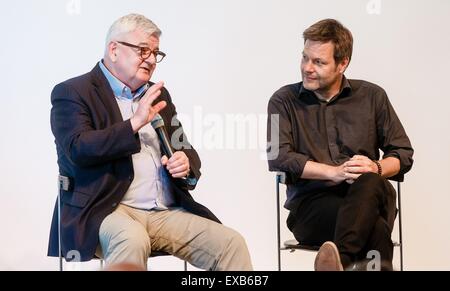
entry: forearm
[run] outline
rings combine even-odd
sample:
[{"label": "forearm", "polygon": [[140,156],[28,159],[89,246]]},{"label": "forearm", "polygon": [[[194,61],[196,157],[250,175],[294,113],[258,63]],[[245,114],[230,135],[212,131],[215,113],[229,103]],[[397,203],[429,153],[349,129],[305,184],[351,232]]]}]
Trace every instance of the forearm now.
[{"label": "forearm", "polygon": [[131,127],[128,121],[117,123],[108,128],[101,130],[87,130],[78,135],[76,135],[72,138],[62,139],[67,141],[67,143],[62,143],[62,145],[70,159],[76,164],[80,166],[91,166],[128,156],[140,151],[140,143],[138,137],[132,133]]},{"label": "forearm", "polygon": [[335,167],[321,163],[316,162],[312,161],[307,161],[303,170],[301,177],[302,179],[321,180],[333,180],[333,175],[335,168]]},{"label": "forearm", "polygon": [[75,164],[82,167],[95,165],[130,155],[140,151],[140,144],[138,136],[133,133],[132,127],[129,121],[118,122],[103,129],[101,118],[97,115],[92,113],[91,105],[89,106],[83,102],[77,92],[64,84],[56,86],[52,93],[51,128],[56,140],[57,144],[69,159]]},{"label": "forearm", "polygon": [[400,160],[394,157],[388,157],[384,159],[379,161],[382,171],[382,176],[386,178],[388,178],[394,176],[399,173],[400,169]]}]

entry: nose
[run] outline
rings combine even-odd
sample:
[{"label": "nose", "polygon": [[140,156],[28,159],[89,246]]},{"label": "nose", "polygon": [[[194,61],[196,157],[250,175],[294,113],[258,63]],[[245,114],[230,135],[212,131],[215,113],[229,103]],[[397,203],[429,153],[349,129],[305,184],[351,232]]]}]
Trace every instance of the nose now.
[{"label": "nose", "polygon": [[144,58],[144,62],[148,63],[152,65],[156,64],[156,56],[154,52],[152,52],[145,60]]},{"label": "nose", "polygon": [[302,67],[304,72],[310,73],[314,72],[314,69],[311,61],[302,61]]}]

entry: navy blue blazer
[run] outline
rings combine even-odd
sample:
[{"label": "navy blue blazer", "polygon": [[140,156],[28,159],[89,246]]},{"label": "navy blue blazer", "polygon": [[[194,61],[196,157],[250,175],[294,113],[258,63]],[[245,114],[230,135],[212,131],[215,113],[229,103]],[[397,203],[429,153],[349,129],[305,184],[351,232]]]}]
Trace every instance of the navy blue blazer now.
[{"label": "navy blue blazer", "polygon": [[[91,72],[56,85],[51,94],[51,128],[55,138],[58,159],[59,173],[73,178],[73,187],[67,191],[61,190],[61,217],[62,251],[64,257],[68,251],[78,251],[81,255],[81,261],[93,259],[98,243],[98,232],[103,219],[116,209],[130,185],[134,175],[131,155],[140,151],[140,141],[138,135],[134,134],[129,120],[123,121],[120,111],[109,83],[97,63]],[[186,185],[182,179],[172,179],[176,204],[197,215],[219,222],[218,218],[206,207],[194,201],[188,190],[192,190],[195,186]],[[171,126],[172,117],[176,115],[176,109],[167,90],[163,88],[160,96],[155,100],[155,104],[163,99],[168,105],[160,112],[170,138],[176,130],[177,137],[182,131],[181,124]],[[51,227],[48,252],[48,256],[58,256],[58,228],[56,203]],[[182,149],[189,158],[192,178],[199,179],[201,162],[197,153],[190,145]],[[183,133],[184,142],[188,142]]]}]

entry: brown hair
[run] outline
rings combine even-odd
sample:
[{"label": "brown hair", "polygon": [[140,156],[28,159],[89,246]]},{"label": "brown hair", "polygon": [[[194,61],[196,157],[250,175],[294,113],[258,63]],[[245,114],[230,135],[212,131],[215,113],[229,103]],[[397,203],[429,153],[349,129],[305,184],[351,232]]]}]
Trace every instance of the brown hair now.
[{"label": "brown hair", "polygon": [[351,32],[338,21],[334,19],[324,19],[312,25],[303,32],[303,37],[305,42],[307,40],[325,42],[331,41],[334,45],[334,59],[336,63],[339,63],[347,57],[349,61],[351,60],[353,44],[353,38]]}]

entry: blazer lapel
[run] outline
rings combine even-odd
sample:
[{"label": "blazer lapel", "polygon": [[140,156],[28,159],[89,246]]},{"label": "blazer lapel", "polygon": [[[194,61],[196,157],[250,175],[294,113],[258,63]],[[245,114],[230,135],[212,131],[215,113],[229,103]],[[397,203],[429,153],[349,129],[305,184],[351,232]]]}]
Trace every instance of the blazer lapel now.
[{"label": "blazer lapel", "polygon": [[102,102],[106,108],[111,109],[107,111],[111,113],[112,124],[123,121],[121,113],[113,92],[106,78],[100,68],[98,62],[91,72],[92,78],[92,82],[95,89],[96,94]]}]

